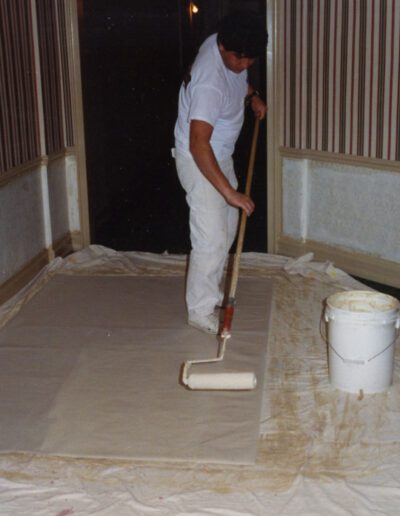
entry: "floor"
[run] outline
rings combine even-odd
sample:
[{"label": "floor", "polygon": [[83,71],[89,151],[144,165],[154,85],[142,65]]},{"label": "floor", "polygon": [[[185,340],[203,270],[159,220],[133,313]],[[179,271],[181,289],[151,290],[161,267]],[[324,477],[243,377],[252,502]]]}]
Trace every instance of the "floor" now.
[{"label": "floor", "polygon": [[[252,466],[233,466],[184,462],[75,459],[53,455],[6,453],[0,457],[0,502],[2,515],[15,516],[30,514],[66,516],[71,514],[112,516],[137,515],[181,516],[190,514],[224,516],[273,515],[397,515],[400,502],[400,358],[398,349],[395,356],[393,386],[382,394],[347,393],[333,388],[329,381],[326,343],[321,319],[326,298],[334,292],[364,287],[329,263],[314,262],[310,256],[294,259],[258,253],[243,253],[240,277],[269,277],[274,283],[271,332],[268,342],[256,464]],[[122,253],[96,245],[62,260],[57,258],[30,289],[40,288],[53,274],[72,275],[184,275],[185,257],[144,253]],[[0,318],[4,323],[19,307],[6,305],[0,309]],[[20,302],[33,293],[29,289],[21,294]]]}]

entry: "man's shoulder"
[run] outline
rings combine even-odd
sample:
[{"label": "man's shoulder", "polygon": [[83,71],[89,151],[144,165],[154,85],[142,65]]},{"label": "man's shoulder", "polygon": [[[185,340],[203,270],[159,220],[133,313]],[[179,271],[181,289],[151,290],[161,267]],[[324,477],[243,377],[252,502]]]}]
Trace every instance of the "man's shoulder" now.
[{"label": "man's shoulder", "polygon": [[217,33],[214,33],[209,36],[204,40],[199,49],[199,54],[201,54],[204,52],[212,51],[213,47],[217,44]]},{"label": "man's shoulder", "polygon": [[224,89],[226,79],[223,68],[222,62],[219,58],[218,50],[216,40],[216,34],[214,34],[206,39],[199,51],[199,53],[193,65],[191,73],[194,84],[200,84],[204,86],[209,86],[218,89]]},{"label": "man's shoulder", "polygon": [[208,66],[214,68],[218,66],[219,60],[219,50],[218,52],[216,33],[207,38],[201,46],[199,50],[193,65],[194,68],[202,68]]}]

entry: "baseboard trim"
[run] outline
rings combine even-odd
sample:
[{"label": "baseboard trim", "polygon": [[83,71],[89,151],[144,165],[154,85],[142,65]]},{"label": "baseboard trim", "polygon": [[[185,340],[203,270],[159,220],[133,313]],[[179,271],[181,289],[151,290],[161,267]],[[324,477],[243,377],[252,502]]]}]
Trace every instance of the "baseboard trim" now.
[{"label": "baseboard trim", "polygon": [[64,257],[71,253],[73,250],[73,242],[72,235],[69,231],[68,233],[54,243],[52,247],[54,254],[54,256],[59,256]]},{"label": "baseboard trim", "polygon": [[1,304],[8,300],[27,284],[37,274],[56,256],[64,257],[77,249],[81,248],[81,236],[80,232],[68,232],[61,238],[55,242],[51,248],[42,251],[9,279],[0,286],[0,304]]},{"label": "baseboard trim", "polygon": [[277,254],[296,257],[310,252],[314,253],[315,260],[320,261],[324,261],[328,260],[334,262],[335,266],[352,275],[363,278],[394,287],[400,288],[400,264],[396,262],[391,261],[371,255],[343,248],[336,247],[314,241],[302,241],[287,237],[280,237],[278,241],[278,247]]},{"label": "baseboard trim", "polygon": [[46,248],[37,255],[27,264],[9,279],[0,286],[0,304],[4,303],[14,295],[22,288],[49,263],[49,252]]},{"label": "baseboard trim", "polygon": [[77,251],[83,248],[83,235],[81,231],[75,231],[70,233],[72,249],[73,251]]}]

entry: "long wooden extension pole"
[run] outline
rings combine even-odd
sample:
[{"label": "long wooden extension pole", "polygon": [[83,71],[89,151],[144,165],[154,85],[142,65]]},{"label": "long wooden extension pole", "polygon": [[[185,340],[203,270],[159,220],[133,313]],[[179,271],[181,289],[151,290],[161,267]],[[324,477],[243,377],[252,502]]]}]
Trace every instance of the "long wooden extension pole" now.
[{"label": "long wooden extension pole", "polygon": [[[248,218],[246,212],[242,209],[239,227],[236,248],[232,270],[231,281],[227,304],[225,310],[223,325],[221,336],[222,338],[226,338],[230,337],[231,327],[234,312],[235,298],[239,272],[240,262],[243,246],[245,232],[247,219]],[[245,195],[250,195],[253,175],[259,129],[259,120],[257,117],[254,127],[250,155],[245,190]]]}]

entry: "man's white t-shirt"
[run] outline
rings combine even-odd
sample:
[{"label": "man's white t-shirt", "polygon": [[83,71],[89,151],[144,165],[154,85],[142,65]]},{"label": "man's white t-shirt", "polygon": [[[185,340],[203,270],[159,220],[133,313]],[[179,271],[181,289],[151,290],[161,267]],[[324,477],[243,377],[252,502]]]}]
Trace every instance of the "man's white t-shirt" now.
[{"label": "man's white t-shirt", "polygon": [[234,147],[242,127],[244,115],[244,100],[248,90],[247,75],[247,69],[238,74],[231,71],[224,65],[217,43],[217,34],[212,34],[202,45],[191,69],[191,79],[187,86],[182,85],[179,94],[179,104],[178,117],[175,127],[175,147],[178,152],[190,155],[189,146],[190,120],[202,120],[213,126],[213,131],[210,143],[217,159],[221,161],[230,158],[234,151]]}]

